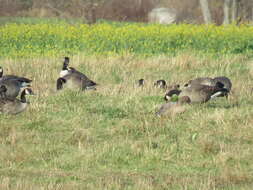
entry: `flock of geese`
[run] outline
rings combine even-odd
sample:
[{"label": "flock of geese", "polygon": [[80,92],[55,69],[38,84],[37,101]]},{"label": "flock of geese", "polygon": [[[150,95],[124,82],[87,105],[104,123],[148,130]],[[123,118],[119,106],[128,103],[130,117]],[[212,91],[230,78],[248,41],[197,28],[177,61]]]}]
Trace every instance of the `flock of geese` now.
[{"label": "flock of geese", "polygon": [[232,86],[231,80],[224,76],[212,78],[208,77],[202,77],[191,80],[186,83],[182,87],[178,84],[167,87],[165,80],[160,80],[155,83],[155,85],[163,88],[168,89],[166,95],[165,93],[164,99],[168,102],[161,106],[161,107],[156,113],[157,116],[163,116],[168,115],[172,116],[176,114],[184,112],[186,110],[185,105],[195,103],[204,103],[214,98],[219,97],[224,97],[228,98],[228,95],[231,90]]},{"label": "flock of geese", "polygon": [[[165,80],[159,80],[154,83],[154,87],[165,89],[166,91],[164,98],[167,102],[160,107],[156,114],[158,116],[174,115],[185,111],[185,105],[193,103],[204,103],[215,97],[228,97],[228,95],[231,90],[232,84],[230,79],[223,76],[221,77],[210,78],[208,77],[196,78],[187,82],[187,83],[182,86],[178,84],[169,86],[167,85]],[[0,112],[6,114],[17,114],[23,112],[27,107],[29,103],[26,99],[26,95],[34,95],[34,94],[31,88],[31,84],[32,80],[27,78],[13,75],[3,75],[3,69],[4,68],[0,67]],[[56,89],[60,90],[68,88],[69,89],[89,90],[91,89],[96,90],[97,83],[88,78],[86,75],[80,72],[74,68],[69,66],[70,61],[69,57],[65,57],[60,75],[56,82]],[[138,87],[145,87],[145,80],[141,78],[138,82]]]}]

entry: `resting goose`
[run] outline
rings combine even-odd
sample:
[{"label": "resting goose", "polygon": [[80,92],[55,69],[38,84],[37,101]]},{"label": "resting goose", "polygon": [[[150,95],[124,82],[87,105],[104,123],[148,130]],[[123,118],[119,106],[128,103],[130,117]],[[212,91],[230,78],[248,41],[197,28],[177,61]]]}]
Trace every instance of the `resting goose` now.
[{"label": "resting goose", "polygon": [[158,112],[156,112],[156,115],[160,117],[161,116],[173,116],[177,114],[185,112],[186,109],[185,104],[189,104],[191,101],[189,97],[187,96],[182,96],[184,97],[180,97],[177,102],[169,102],[162,105]]},{"label": "resting goose", "polygon": [[30,87],[30,83],[33,81],[29,79],[24,77],[21,77],[13,75],[7,75],[3,76],[3,70],[1,66],[0,68],[0,85],[4,85],[7,89],[7,91],[5,95],[10,99],[15,99],[18,95],[20,92],[22,88]]},{"label": "resting goose", "polygon": [[67,57],[66,56],[63,65],[63,67],[61,73],[60,72],[61,77],[57,79],[57,83],[56,85],[58,90],[65,88],[74,89],[84,90],[93,89],[97,89],[95,88],[97,84],[98,83],[96,83],[88,78],[88,77],[74,68],[72,67],[68,67],[69,63],[69,58]]},{"label": "resting goose", "polygon": [[17,114],[23,112],[27,107],[28,103],[26,99],[26,95],[34,95],[34,94],[30,88],[26,88],[21,92],[20,99],[18,99],[12,100],[5,97],[5,95],[2,95],[8,91],[8,90],[3,84],[0,89],[1,89],[1,96],[4,97],[0,99],[0,111],[1,113],[10,114]]}]

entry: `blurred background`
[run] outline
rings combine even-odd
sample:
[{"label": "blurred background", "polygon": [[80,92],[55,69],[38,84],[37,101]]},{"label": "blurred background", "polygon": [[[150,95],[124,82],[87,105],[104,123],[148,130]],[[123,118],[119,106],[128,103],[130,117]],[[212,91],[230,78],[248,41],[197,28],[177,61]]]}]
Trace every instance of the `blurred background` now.
[{"label": "blurred background", "polygon": [[3,17],[53,17],[69,19],[70,18],[78,18],[87,23],[94,23],[102,19],[116,21],[156,22],[166,24],[175,23],[182,23],[180,22],[197,24],[208,23],[214,23],[218,25],[233,23],[249,23],[253,21],[253,0],[0,0],[0,16]]}]

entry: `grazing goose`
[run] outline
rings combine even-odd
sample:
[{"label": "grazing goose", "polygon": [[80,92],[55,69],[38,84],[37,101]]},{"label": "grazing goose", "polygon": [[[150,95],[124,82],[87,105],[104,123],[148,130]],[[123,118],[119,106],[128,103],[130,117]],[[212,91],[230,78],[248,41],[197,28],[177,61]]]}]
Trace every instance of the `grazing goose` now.
[{"label": "grazing goose", "polygon": [[185,104],[189,104],[191,101],[189,97],[187,96],[182,96],[184,97],[180,97],[177,102],[170,102],[166,103],[163,105],[161,107],[157,113],[156,111],[156,115],[160,117],[161,116],[173,116],[177,114],[185,112],[186,109]]},{"label": "grazing goose", "polygon": [[188,96],[190,99],[192,103],[204,103],[210,100],[210,99],[221,95],[221,94],[226,95],[228,92],[229,91],[225,88],[223,88],[224,85],[219,82],[216,82],[218,83],[214,86],[211,86],[199,84],[188,84],[181,90],[175,90],[168,92],[165,96],[165,100],[169,100],[172,95],[175,94],[180,96],[178,97]]},{"label": "grazing goose", "polygon": [[[26,99],[26,95],[32,95],[34,94],[30,88],[25,88],[21,93],[20,97],[20,101],[19,99],[11,100],[7,98],[2,98],[0,100],[0,111],[1,113],[10,114],[17,114],[24,111],[27,107],[28,103]],[[1,93],[3,97],[5,96],[3,94],[7,92],[8,90],[3,84],[1,87]]]},{"label": "grazing goose", "polygon": [[166,82],[165,80],[161,79],[162,80],[157,80],[154,84],[155,87],[161,88],[165,89],[167,87]]},{"label": "grazing goose", "polygon": [[[232,85],[231,80],[229,78],[222,76],[220,77],[211,78],[207,77],[202,77],[191,80],[186,84],[184,85],[187,86],[189,84],[198,84],[212,86],[216,86],[217,83],[222,84],[224,89],[225,87],[228,91],[229,92],[231,91]],[[228,97],[228,93],[222,94],[222,93],[216,97],[221,97],[226,96],[226,98]]]},{"label": "grazing goose", "polygon": [[180,85],[179,84],[175,84],[173,85],[167,86],[166,91],[167,89],[167,93],[165,95],[164,99],[167,101],[169,101],[171,98],[173,94],[179,95],[180,94],[180,90],[178,89],[180,89]]},{"label": "grazing goose", "polygon": [[228,90],[224,88],[223,89],[223,84],[219,83],[218,82],[215,86],[211,86],[198,84],[191,84],[189,85],[183,89],[181,91],[179,95],[180,97],[184,96],[188,96],[190,99],[192,103],[204,103],[208,101],[212,98],[216,97],[222,94],[227,94],[228,92]]},{"label": "grazing goose", "polygon": [[[61,73],[59,74],[63,76],[57,79],[57,90],[59,90],[63,88],[76,89],[86,90],[93,89],[97,89],[95,88],[96,86],[98,84],[88,78],[87,76],[82,73],[71,67],[68,67],[69,62],[69,58],[65,56],[65,60],[63,64],[63,68],[61,72]],[[65,76],[62,72],[65,71]]]},{"label": "grazing goose", "polygon": [[165,95],[164,100],[169,101],[170,101],[172,96],[175,95],[179,96],[180,92],[181,94],[181,89],[180,91],[177,87],[177,89],[172,89],[168,91]]}]

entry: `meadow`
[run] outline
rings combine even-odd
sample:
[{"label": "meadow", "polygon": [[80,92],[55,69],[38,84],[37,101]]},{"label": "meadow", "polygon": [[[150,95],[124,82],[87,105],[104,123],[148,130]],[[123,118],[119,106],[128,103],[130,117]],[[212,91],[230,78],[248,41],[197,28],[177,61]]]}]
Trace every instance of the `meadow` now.
[{"label": "meadow", "polygon": [[[18,115],[0,115],[0,189],[13,189],[18,190],[29,189],[42,190],[67,189],[136,189],[207,190],[251,190],[253,185],[253,148],[253,112],[252,85],[253,77],[252,42],[252,27],[246,26],[238,27],[234,26],[222,27],[213,26],[175,25],[167,27],[158,25],[103,23],[92,26],[76,24],[23,24],[10,23],[0,26],[0,64],[4,69],[5,74],[16,74],[33,79],[32,88],[37,95],[28,97],[30,102],[29,109]],[[154,80],[165,79],[169,84],[178,83],[182,84],[195,77],[208,76],[212,77],[225,75],[233,81],[232,91],[228,99],[220,98],[210,101],[206,104],[190,106],[186,112],[173,118],[157,118],[154,113],[164,102],[163,98],[165,91],[153,87]],[[56,80],[61,69],[64,56],[70,56],[72,66],[83,72],[99,84],[97,91],[56,91]],[[141,78],[147,80],[144,88],[137,87],[136,81]],[[194,40],[190,43],[187,34]],[[183,30],[184,26],[193,30]],[[174,45],[172,39],[177,39]]]}]

